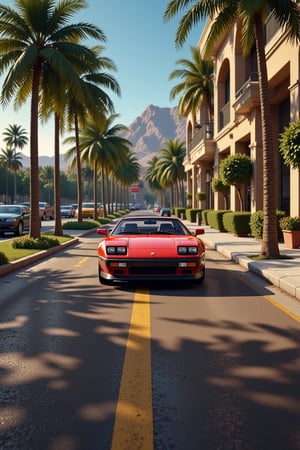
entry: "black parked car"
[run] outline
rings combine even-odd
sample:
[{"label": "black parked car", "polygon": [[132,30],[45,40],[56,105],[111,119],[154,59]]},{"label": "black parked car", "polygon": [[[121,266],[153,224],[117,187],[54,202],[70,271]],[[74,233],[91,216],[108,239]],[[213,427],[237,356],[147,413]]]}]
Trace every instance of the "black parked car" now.
[{"label": "black parked car", "polygon": [[2,235],[6,232],[11,232],[18,236],[22,235],[24,231],[28,231],[30,226],[30,210],[27,206],[21,205],[0,205],[0,235]]}]

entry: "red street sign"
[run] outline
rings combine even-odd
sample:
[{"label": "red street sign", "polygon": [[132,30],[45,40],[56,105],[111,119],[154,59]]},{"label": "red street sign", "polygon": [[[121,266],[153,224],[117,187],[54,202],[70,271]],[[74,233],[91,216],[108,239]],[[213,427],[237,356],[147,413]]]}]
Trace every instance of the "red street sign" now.
[{"label": "red street sign", "polygon": [[134,193],[140,192],[140,189],[138,188],[131,188],[131,192]]}]

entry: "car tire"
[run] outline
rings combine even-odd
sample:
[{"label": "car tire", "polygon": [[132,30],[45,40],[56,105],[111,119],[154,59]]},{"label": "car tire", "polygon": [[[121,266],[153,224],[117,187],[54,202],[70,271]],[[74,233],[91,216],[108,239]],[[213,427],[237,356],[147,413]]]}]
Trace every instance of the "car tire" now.
[{"label": "car tire", "polygon": [[204,282],[205,276],[205,268],[203,268],[203,276],[197,280],[198,285],[199,284],[202,284]]},{"label": "car tire", "polygon": [[17,226],[17,228],[15,232],[15,236],[21,236],[23,233],[23,223],[21,222],[19,222]]}]

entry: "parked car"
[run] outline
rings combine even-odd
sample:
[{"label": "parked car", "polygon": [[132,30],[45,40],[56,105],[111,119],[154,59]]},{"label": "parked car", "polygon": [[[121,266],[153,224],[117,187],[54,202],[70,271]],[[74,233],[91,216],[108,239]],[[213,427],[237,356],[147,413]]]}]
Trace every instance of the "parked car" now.
[{"label": "parked car", "polygon": [[71,205],[62,205],[60,208],[61,217],[71,218],[75,217],[75,213],[76,209]]},{"label": "parked car", "polygon": [[169,208],[162,208],[160,211],[160,215],[163,216],[170,217],[171,215],[171,209]]},{"label": "parked car", "polygon": [[21,202],[18,204],[26,206],[29,208],[31,207],[31,203],[26,201],[27,202]]},{"label": "parked car", "polygon": [[54,218],[54,210],[50,205],[49,203],[45,202],[39,202],[39,211],[41,220],[52,219]]},{"label": "parked car", "polygon": [[161,209],[161,206],[156,204],[155,206],[154,204],[153,211],[154,212],[159,213]]},{"label": "parked car", "polygon": [[167,280],[197,281],[202,284],[205,274],[205,249],[204,244],[198,236],[204,233],[204,229],[196,229],[194,234],[188,229],[180,219],[173,217],[162,217],[161,216],[129,216],[120,218],[111,231],[103,228],[97,229],[97,234],[103,237],[98,246],[98,273],[100,284],[111,284],[115,281]]},{"label": "parked car", "polygon": [[[94,215],[94,203],[92,202],[82,203],[82,217],[85,218],[90,218],[92,219]],[[101,205],[99,204],[98,203],[98,208],[97,210],[98,216],[103,215],[103,209]],[[78,207],[75,212],[75,216],[77,219],[78,215]]]},{"label": "parked car", "polygon": [[0,205],[0,235],[2,235],[6,232],[12,232],[16,236],[22,235],[24,231],[28,231],[30,226],[30,210],[27,206],[21,205]]}]

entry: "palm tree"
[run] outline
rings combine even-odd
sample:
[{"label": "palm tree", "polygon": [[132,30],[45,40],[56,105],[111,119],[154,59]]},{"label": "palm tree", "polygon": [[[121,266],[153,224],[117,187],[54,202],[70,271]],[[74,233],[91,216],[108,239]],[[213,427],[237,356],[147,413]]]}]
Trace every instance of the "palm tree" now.
[{"label": "palm tree", "polygon": [[[111,125],[118,115],[113,114],[108,117],[101,120],[98,124],[92,119],[89,120],[80,135],[80,149],[81,159],[88,162],[93,165],[94,175],[94,218],[97,218],[97,188],[98,164],[100,164],[101,178],[101,188],[104,211],[104,215],[107,215],[105,196],[105,190],[104,188],[108,170],[115,168],[125,160],[125,156],[131,144],[128,140],[117,135],[128,128],[121,124]],[[76,148],[74,147],[65,152],[67,157],[76,154]],[[70,142],[74,140],[72,136],[65,141]]]},{"label": "palm tree", "polygon": [[159,164],[160,160],[158,156],[153,156],[148,162],[148,166],[146,170],[146,180],[148,183],[150,189],[155,193],[159,195],[159,200],[158,198],[159,203],[163,203],[163,199],[165,190],[166,189],[162,186],[161,181],[159,174]]},{"label": "palm tree", "polygon": [[81,22],[76,24],[69,24],[70,16],[87,5],[84,0],[68,0],[62,1],[56,5],[53,0],[34,1],[30,0],[15,0],[16,9],[0,4],[0,75],[7,70],[7,74],[2,87],[1,102],[5,107],[15,95],[15,108],[20,107],[31,95],[30,130],[30,163],[31,175],[30,179],[31,213],[30,236],[34,238],[40,237],[38,173],[38,130],[39,108],[40,82],[43,71],[52,70],[64,81],[66,88],[71,89],[75,96],[84,100],[84,95],[76,69],[95,57],[94,53],[88,48],[79,43],[80,39],[88,37],[104,40],[103,32],[91,24]]},{"label": "palm tree", "polygon": [[73,162],[73,166],[76,162],[77,171],[78,213],[78,221],[82,222],[82,184],[81,161],[80,150],[79,127],[85,126],[88,115],[93,116],[96,121],[100,121],[104,118],[106,113],[114,111],[113,104],[110,98],[102,88],[110,88],[116,95],[120,96],[120,87],[116,79],[111,74],[98,70],[116,70],[116,66],[111,59],[101,56],[102,46],[92,48],[97,58],[92,65],[79,71],[82,88],[85,93],[85,97],[84,101],[78,101],[71,91],[67,93],[67,115],[69,128],[74,130],[75,138],[76,159]]},{"label": "palm tree", "polygon": [[54,187],[54,170],[53,166],[45,166],[40,169],[40,173],[39,178],[42,183],[43,183],[43,187],[48,190],[48,202],[51,203],[51,191]]},{"label": "palm tree", "polygon": [[297,43],[300,41],[300,16],[299,1],[289,0],[258,0],[254,2],[250,0],[225,0],[221,2],[217,0],[203,0],[199,1],[189,0],[172,0],[167,4],[164,14],[165,20],[169,20],[188,5],[192,4],[191,8],[185,12],[178,25],[175,38],[175,45],[179,47],[183,45],[192,27],[207,17],[213,20],[206,44],[206,55],[208,55],[216,42],[225,32],[231,28],[235,21],[239,21],[242,27],[241,40],[241,47],[244,55],[248,55],[255,43],[259,80],[259,89],[261,114],[263,161],[263,201],[264,219],[261,255],[270,258],[279,256],[276,211],[276,202],[274,180],[274,159],[275,150],[271,126],[267,68],[265,50],[264,22],[270,11],[284,31],[288,33],[289,39]]},{"label": "palm tree", "polygon": [[20,152],[15,152],[15,150],[10,148],[5,149],[7,150],[1,150],[0,159],[0,165],[7,171],[6,182],[6,202],[8,202],[8,172],[15,173],[22,168],[22,156]]},{"label": "palm tree", "polygon": [[[27,145],[28,141],[27,133],[25,129],[18,125],[14,124],[8,126],[3,133],[4,139],[3,139],[6,144],[6,148],[13,149],[16,155],[18,147],[21,150]],[[17,194],[16,177],[16,170],[14,173],[14,198],[16,199]]]},{"label": "palm tree", "polygon": [[211,123],[213,116],[212,100],[213,94],[213,61],[209,60],[205,60],[201,58],[200,52],[198,47],[191,46],[190,49],[192,56],[192,60],[182,59],[177,60],[176,63],[184,68],[175,70],[169,75],[169,81],[179,77],[182,81],[178,85],[173,87],[170,94],[170,99],[172,100],[176,98],[178,94],[182,93],[178,106],[178,113],[180,118],[191,113],[194,118],[201,105],[206,102],[208,109],[208,119]]},{"label": "palm tree", "polygon": [[[163,143],[163,147],[158,151],[162,156],[157,164],[158,176],[160,180],[160,184],[167,188],[174,186],[175,188],[175,201],[176,205],[180,205],[183,194],[183,181],[186,177],[184,169],[183,162],[185,156],[186,150],[184,144],[175,139],[176,140],[169,140]],[[172,188],[171,190],[171,196],[172,194]]]},{"label": "palm tree", "polygon": [[127,188],[126,193],[127,193],[126,197],[120,199],[120,203],[125,203],[129,207],[129,201],[128,188],[134,183],[138,183],[139,179],[141,167],[136,156],[136,154],[129,150],[126,156],[126,161],[122,162],[122,164],[118,166],[116,170],[114,170],[114,177],[116,180],[118,186],[119,184],[121,188]]}]

